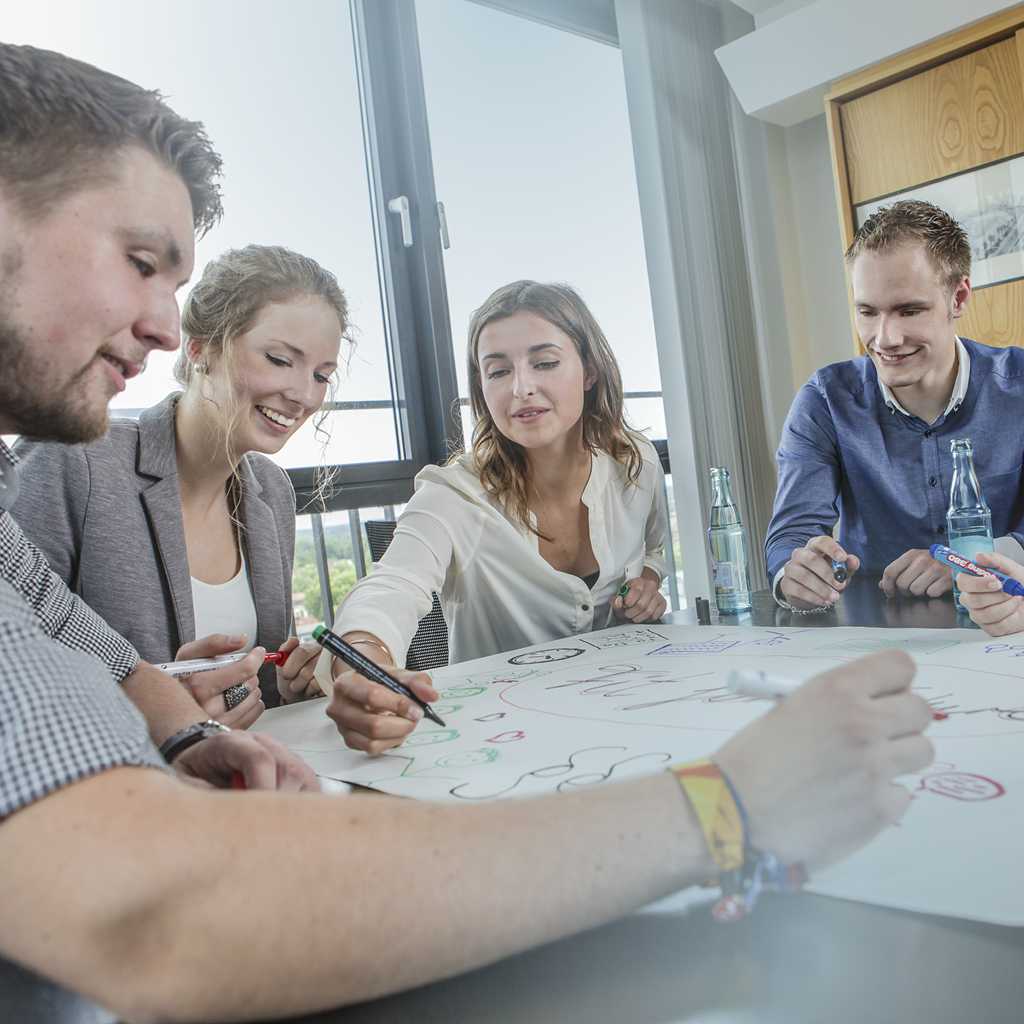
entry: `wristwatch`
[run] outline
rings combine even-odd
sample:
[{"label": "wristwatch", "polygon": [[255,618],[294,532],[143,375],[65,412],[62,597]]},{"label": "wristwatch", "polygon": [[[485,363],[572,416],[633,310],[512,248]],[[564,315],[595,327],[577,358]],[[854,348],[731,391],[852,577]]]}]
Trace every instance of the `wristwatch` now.
[{"label": "wristwatch", "polygon": [[232,732],[230,728],[213,719],[208,720],[191,725],[177,732],[168,738],[159,748],[159,753],[168,764],[190,747],[203,740],[218,734]]}]

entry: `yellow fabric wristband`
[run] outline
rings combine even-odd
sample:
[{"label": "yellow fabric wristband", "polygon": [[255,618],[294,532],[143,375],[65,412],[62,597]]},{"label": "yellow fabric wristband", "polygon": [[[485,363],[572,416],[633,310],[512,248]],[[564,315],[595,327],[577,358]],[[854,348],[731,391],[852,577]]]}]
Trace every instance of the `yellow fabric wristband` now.
[{"label": "yellow fabric wristband", "polygon": [[689,763],[669,766],[669,770],[676,775],[697,816],[709,847],[721,874],[741,868],[744,862],[746,839],[743,817],[730,785],[717,766],[709,758]]}]

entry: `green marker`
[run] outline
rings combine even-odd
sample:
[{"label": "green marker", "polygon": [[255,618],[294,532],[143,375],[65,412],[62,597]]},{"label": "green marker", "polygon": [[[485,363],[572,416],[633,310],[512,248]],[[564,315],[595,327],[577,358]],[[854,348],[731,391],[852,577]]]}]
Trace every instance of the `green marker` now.
[{"label": "green marker", "polygon": [[629,592],[629,588],[628,584],[624,583],[618,590],[618,596],[625,596]]},{"label": "green marker", "polygon": [[339,658],[366,678],[386,687],[396,693],[412,700],[422,708],[426,717],[443,727],[445,724],[426,702],[417,697],[411,690],[327,628],[317,625],[312,632],[312,638],[324,648]]}]

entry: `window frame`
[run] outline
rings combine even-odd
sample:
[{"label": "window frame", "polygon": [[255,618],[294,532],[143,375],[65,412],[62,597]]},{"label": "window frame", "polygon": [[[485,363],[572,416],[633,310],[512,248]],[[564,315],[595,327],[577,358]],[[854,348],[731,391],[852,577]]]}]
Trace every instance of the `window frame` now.
[{"label": "window frame", "polygon": [[[415,475],[426,465],[444,462],[452,451],[461,450],[463,440],[442,247],[413,0],[350,0],[366,159],[385,336],[400,458],[391,461],[288,469],[295,490],[299,514],[346,510],[405,503],[413,493]],[[387,208],[390,201],[403,196],[408,200],[412,244],[405,245],[401,217]],[[326,403],[325,410],[338,412],[367,403]]]},{"label": "window frame", "polygon": [[[463,432],[443,258],[442,231],[436,194],[414,0],[349,0],[351,13],[386,346],[393,394],[392,402],[328,402],[323,408],[332,411],[393,405],[401,459],[391,461],[288,469],[296,494],[297,514],[311,514],[323,608],[332,621],[335,605],[329,582],[322,513],[348,510],[353,551],[362,554],[360,509],[405,504],[413,494],[415,475],[428,464],[440,464],[463,447]],[[482,4],[618,47],[614,0],[601,0],[582,7],[577,0],[472,0]],[[671,608],[680,605],[673,548],[674,534],[670,526],[666,538]],[[405,245],[401,217],[387,208],[390,200],[403,196],[408,200],[412,245]],[[653,441],[667,474],[671,473],[666,440]],[[660,391],[633,393],[625,397],[664,397]],[[360,557],[358,577],[366,572]]]}]

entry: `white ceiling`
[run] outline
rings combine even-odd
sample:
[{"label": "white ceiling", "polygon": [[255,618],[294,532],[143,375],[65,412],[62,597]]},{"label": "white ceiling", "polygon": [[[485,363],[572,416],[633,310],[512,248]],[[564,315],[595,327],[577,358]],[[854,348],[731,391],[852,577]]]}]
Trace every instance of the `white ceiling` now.
[{"label": "white ceiling", "polygon": [[716,50],[716,56],[745,112],[786,127],[823,112],[822,98],[829,92],[831,82],[1016,5],[1002,0],[892,0],[783,0],[779,4],[763,0],[732,0],[755,15],[756,30]]},{"label": "white ceiling", "polygon": [[759,28],[814,2],[814,0],[732,0],[732,2],[755,17],[755,28]]}]

